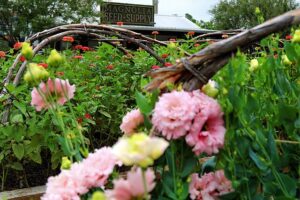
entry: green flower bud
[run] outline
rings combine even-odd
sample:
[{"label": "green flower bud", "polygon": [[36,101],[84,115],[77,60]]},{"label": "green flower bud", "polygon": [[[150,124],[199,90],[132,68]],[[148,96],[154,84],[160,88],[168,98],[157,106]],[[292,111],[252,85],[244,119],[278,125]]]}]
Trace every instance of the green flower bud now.
[{"label": "green flower bud", "polygon": [[67,158],[69,157],[64,157],[62,158],[61,169],[70,169],[72,162]]},{"label": "green flower bud", "polygon": [[95,191],[97,192],[94,192],[92,196],[92,200],[106,200],[107,199],[104,193],[99,191]]},{"label": "green flower bud", "polygon": [[47,61],[46,61],[49,66],[54,67],[58,67],[60,65],[64,62],[64,58],[55,50],[52,50],[49,57],[48,57]]},{"label": "green flower bud", "polygon": [[250,65],[249,70],[252,72],[256,70],[259,66],[259,63],[257,59],[253,59],[250,61]]},{"label": "green flower bud", "polygon": [[27,60],[31,60],[33,57],[34,53],[32,48],[29,43],[25,42],[23,42],[22,46],[21,53],[26,59]]},{"label": "green flower bud", "polygon": [[282,61],[284,65],[288,65],[288,66],[292,65],[292,62],[288,59],[287,55],[282,55]]},{"label": "green flower bud", "polygon": [[300,43],[300,29],[299,29],[297,30],[296,30],[293,36],[292,41],[294,43]]},{"label": "green flower bud", "polygon": [[28,83],[31,84],[36,84],[43,80],[46,80],[49,76],[49,72],[47,70],[40,66],[34,63],[30,63],[28,67],[27,71],[24,76],[24,80]]},{"label": "green flower bud", "polygon": [[219,92],[219,91],[217,87],[217,83],[215,81],[209,80],[209,82],[205,85],[202,87],[202,91],[207,95],[213,98],[216,97]]},{"label": "green flower bud", "polygon": [[178,45],[173,42],[170,42],[167,46],[171,49],[175,49],[177,46]]},{"label": "green flower bud", "polygon": [[261,13],[260,9],[261,8],[257,7],[255,9],[255,14],[257,15]]}]

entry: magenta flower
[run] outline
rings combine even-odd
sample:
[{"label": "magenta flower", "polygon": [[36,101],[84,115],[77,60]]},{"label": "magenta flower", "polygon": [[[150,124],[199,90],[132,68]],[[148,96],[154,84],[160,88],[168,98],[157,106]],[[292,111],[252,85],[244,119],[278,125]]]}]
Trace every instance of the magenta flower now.
[{"label": "magenta flower", "polygon": [[181,91],[182,92],[174,91],[173,92],[164,94],[160,97],[158,102],[156,103],[152,119],[152,122],[156,129],[160,131],[167,139],[176,139],[180,137],[185,135],[190,129],[193,120],[196,114],[197,105],[191,95],[187,92]]},{"label": "magenta flower", "polygon": [[41,111],[44,107],[46,109],[50,108],[53,108],[56,104],[62,105],[66,102],[74,97],[75,87],[75,85],[70,85],[68,80],[62,80],[57,78],[53,80],[49,78],[47,82],[45,84],[44,82],[40,83],[39,87],[32,90],[31,95],[32,98],[31,105],[35,107],[37,111]]},{"label": "magenta flower", "polygon": [[134,109],[136,110],[133,110],[128,113],[123,117],[122,124],[120,125],[120,129],[127,135],[131,135],[135,130],[138,126],[139,125],[144,122],[144,118],[142,114],[139,109]]},{"label": "magenta flower", "polygon": [[109,176],[112,172],[115,165],[120,163],[114,155],[110,147],[104,147],[88,155],[89,156],[81,162],[72,164],[70,170],[64,170],[58,175],[54,177],[50,177],[48,180],[46,191],[41,200],[80,200],[80,195],[84,194],[88,192],[90,188],[99,187],[104,186]]},{"label": "magenta flower", "polygon": [[233,192],[231,181],[226,178],[223,170],[218,170],[218,171],[205,174],[200,178],[199,179],[198,174],[192,174],[191,178],[192,178],[189,188],[190,198],[194,200],[194,199],[199,200],[214,200],[218,199],[218,196]]},{"label": "magenta flower", "polygon": [[193,92],[193,98],[197,103],[199,108],[199,112],[197,113],[195,117],[189,133],[186,136],[186,141],[191,147],[192,145],[194,153],[197,155],[204,152],[210,155],[213,153],[218,153],[218,149],[223,147],[224,143],[224,139],[226,130],[224,126],[224,122],[222,117],[223,115],[221,108],[217,101],[211,98],[197,90]]},{"label": "magenta flower", "polygon": [[[119,200],[144,199],[143,198],[145,194],[145,190],[142,176],[142,172],[141,168],[137,168],[136,170],[128,172],[127,175],[127,180],[120,178],[122,179],[115,180],[113,181],[114,185],[114,189],[112,190],[108,190],[106,195],[110,198],[108,199]],[[154,188],[155,187],[155,183],[154,181],[155,177],[154,173],[149,167],[145,173],[145,174],[147,189],[147,193],[151,192]]]}]

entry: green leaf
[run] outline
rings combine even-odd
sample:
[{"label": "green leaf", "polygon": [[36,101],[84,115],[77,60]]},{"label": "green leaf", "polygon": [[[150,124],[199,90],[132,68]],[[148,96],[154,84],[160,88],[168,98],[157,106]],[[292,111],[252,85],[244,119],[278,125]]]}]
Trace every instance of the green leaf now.
[{"label": "green leaf", "polygon": [[297,187],[297,183],[296,180],[285,174],[280,173],[279,175],[282,181],[284,186],[287,190],[290,195],[294,197],[296,194]]},{"label": "green leaf", "polygon": [[152,110],[152,106],[149,104],[147,99],[143,94],[139,92],[135,92],[135,96],[137,105],[142,113],[146,115],[150,115]]},{"label": "green leaf", "polygon": [[17,101],[13,101],[13,104],[20,110],[23,115],[26,115],[26,105],[21,103]]},{"label": "green leaf", "polygon": [[34,151],[29,155],[30,159],[39,164],[42,164],[42,161],[41,156],[39,151]]},{"label": "green leaf", "polygon": [[250,158],[254,161],[255,165],[261,170],[265,172],[268,168],[268,166],[266,162],[260,157],[250,148],[249,150],[249,154]]},{"label": "green leaf", "polygon": [[277,152],[276,145],[273,135],[274,134],[270,131],[269,130],[268,139],[268,152],[270,156],[271,154],[271,159],[273,162],[277,162],[278,160],[278,156]]},{"label": "green leaf", "polygon": [[182,192],[180,194],[180,198],[178,199],[185,200],[189,198],[187,198],[189,194],[189,184],[190,183],[187,182],[183,183],[182,190]]},{"label": "green leaf", "polygon": [[181,177],[183,177],[183,178],[190,175],[193,171],[193,170],[197,164],[198,162],[197,158],[196,160],[195,157],[192,157],[188,158],[188,159],[184,161],[184,165],[181,173]]},{"label": "green leaf", "polygon": [[24,145],[22,144],[13,144],[12,147],[14,153],[16,157],[20,160],[23,158],[24,154]]},{"label": "green leaf", "polygon": [[20,170],[18,171],[24,170],[23,165],[19,162],[14,162],[9,166],[12,168],[16,170]]},{"label": "green leaf", "polygon": [[23,116],[20,114],[15,114],[17,115],[13,115],[11,119],[11,122],[14,123],[23,123],[24,119],[23,121]]},{"label": "green leaf", "polygon": [[108,118],[111,118],[111,116],[108,112],[101,110],[99,112]]}]

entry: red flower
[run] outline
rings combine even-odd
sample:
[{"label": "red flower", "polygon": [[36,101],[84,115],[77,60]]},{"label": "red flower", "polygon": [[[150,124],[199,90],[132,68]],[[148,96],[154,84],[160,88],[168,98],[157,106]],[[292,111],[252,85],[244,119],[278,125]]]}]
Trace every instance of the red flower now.
[{"label": "red flower", "polygon": [[111,64],[106,67],[106,68],[110,70],[111,70],[115,67]]},{"label": "red flower", "polygon": [[74,38],[71,36],[65,36],[61,39],[65,42],[69,42],[72,43],[74,42]]},{"label": "red flower", "polygon": [[166,54],[162,54],[161,58],[162,57],[164,59],[168,57],[170,55]]},{"label": "red flower", "polygon": [[48,68],[48,64],[46,63],[40,63],[37,65],[41,66],[46,69]]},{"label": "red flower", "polygon": [[154,65],[151,67],[153,70],[160,69],[160,66]]},{"label": "red flower", "polygon": [[87,119],[91,119],[93,117],[88,113],[87,113],[83,116]]},{"label": "red flower", "polygon": [[77,45],[73,48],[76,50],[81,50],[83,46],[81,45]]},{"label": "red flower", "polygon": [[64,72],[56,72],[56,75],[59,76],[63,76],[64,74]]},{"label": "red flower", "polygon": [[195,46],[193,47],[196,47],[201,46],[199,45],[201,44],[197,43],[193,45]]},{"label": "red flower", "polygon": [[81,49],[83,51],[89,51],[90,49],[90,48],[86,46],[82,46]]},{"label": "red flower", "polygon": [[165,67],[169,67],[173,65],[173,64],[169,62],[165,62],[164,65]]},{"label": "red flower", "polygon": [[77,121],[80,125],[83,121],[83,120],[80,116],[80,118],[77,118]]},{"label": "red flower", "polygon": [[154,31],[153,30],[152,35],[158,35],[160,33],[158,31]]},{"label": "red flower", "polygon": [[25,62],[26,60],[27,59],[23,56],[21,56],[20,59],[21,62]]},{"label": "red flower", "polygon": [[118,22],[117,23],[118,26],[123,26],[124,23],[120,21]]},{"label": "red flower", "polygon": [[15,50],[19,50],[22,46],[22,42],[16,42],[13,47]]},{"label": "red flower", "polygon": [[83,59],[83,56],[81,55],[76,55],[72,57],[75,59]]},{"label": "red flower", "polygon": [[293,37],[294,36],[288,35],[284,38],[287,40],[291,40]]},{"label": "red flower", "polygon": [[0,58],[5,58],[6,54],[4,51],[0,51]]},{"label": "red flower", "polygon": [[190,31],[186,34],[189,36],[192,36],[196,33],[194,31]]}]

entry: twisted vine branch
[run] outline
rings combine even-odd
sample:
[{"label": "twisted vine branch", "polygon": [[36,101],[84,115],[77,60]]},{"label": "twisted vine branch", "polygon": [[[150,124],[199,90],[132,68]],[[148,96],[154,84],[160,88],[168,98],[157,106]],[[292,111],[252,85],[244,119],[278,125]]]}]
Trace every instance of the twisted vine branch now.
[{"label": "twisted vine branch", "polygon": [[146,74],[154,79],[145,88],[150,91],[156,88],[164,89],[167,83],[184,82],[184,89],[190,91],[198,88],[204,84],[219,70],[225,65],[238,48],[243,48],[271,34],[282,30],[290,26],[300,23],[300,9],[296,9],[279,16],[253,28],[244,31],[227,39],[219,41],[207,47],[192,55],[177,63],[174,66],[151,71]]}]

